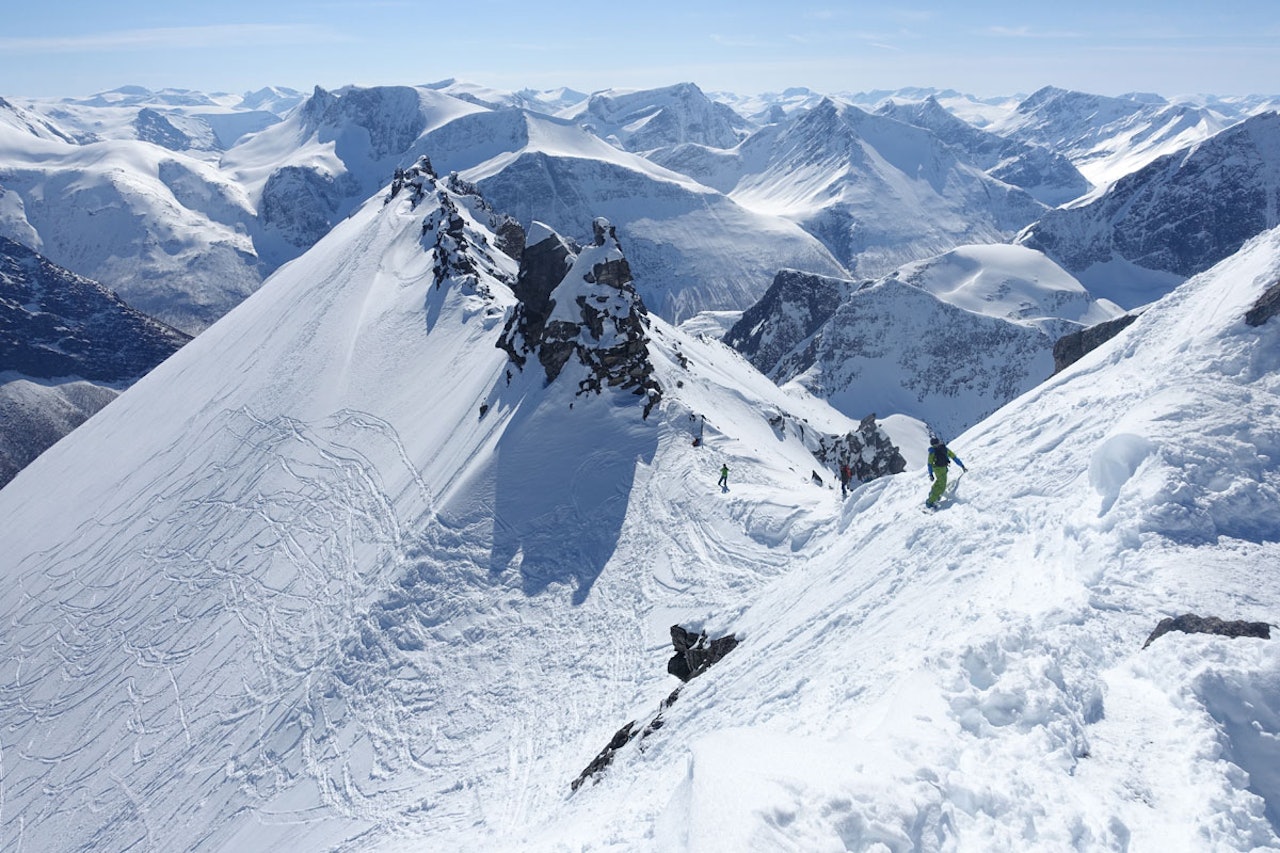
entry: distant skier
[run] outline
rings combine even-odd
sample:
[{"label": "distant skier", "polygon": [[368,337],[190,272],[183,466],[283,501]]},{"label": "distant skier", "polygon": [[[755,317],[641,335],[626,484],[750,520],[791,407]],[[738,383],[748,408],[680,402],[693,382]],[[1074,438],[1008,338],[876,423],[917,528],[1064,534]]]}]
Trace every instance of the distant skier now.
[{"label": "distant skier", "polygon": [[847,463],[842,463],[840,467],[840,477],[842,493],[842,498],[847,496],[848,487],[852,477],[852,471]]},{"label": "distant skier", "polygon": [[718,485],[727,490],[727,481],[729,470],[726,464],[722,464],[720,471],[720,476],[717,485]]},{"label": "distant skier", "polygon": [[927,467],[930,478],[933,482],[933,486],[927,498],[925,506],[930,509],[935,508],[946,487],[948,478],[948,468],[950,460],[954,460],[963,470],[967,470],[962,461],[938,437],[934,436],[930,438],[930,447]]}]

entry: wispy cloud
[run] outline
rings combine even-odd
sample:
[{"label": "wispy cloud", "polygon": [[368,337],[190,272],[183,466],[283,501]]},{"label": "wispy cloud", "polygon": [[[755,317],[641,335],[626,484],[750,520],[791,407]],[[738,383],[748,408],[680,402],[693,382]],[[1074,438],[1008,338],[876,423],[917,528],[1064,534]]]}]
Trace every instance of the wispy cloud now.
[{"label": "wispy cloud", "polygon": [[309,25],[279,24],[243,24],[125,30],[79,35],[32,37],[0,37],[0,51],[16,53],[73,52],[105,52],[179,48],[188,49],[216,48],[222,49],[250,44],[293,44],[330,43],[348,40],[345,36],[331,29]]},{"label": "wispy cloud", "polygon": [[986,28],[984,32],[988,35],[1005,38],[1032,39],[1071,39],[1084,37],[1083,33],[1073,31],[1059,30],[1054,31],[1038,30],[1028,26],[1002,26],[998,25]]}]

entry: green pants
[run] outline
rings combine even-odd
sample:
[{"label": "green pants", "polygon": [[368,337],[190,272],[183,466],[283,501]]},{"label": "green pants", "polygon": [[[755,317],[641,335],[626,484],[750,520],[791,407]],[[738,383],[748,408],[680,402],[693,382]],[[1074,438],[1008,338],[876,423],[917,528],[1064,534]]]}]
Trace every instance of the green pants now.
[{"label": "green pants", "polygon": [[938,501],[946,487],[948,476],[948,466],[930,466],[930,469],[934,476],[933,486],[927,499],[927,503],[932,504]]}]

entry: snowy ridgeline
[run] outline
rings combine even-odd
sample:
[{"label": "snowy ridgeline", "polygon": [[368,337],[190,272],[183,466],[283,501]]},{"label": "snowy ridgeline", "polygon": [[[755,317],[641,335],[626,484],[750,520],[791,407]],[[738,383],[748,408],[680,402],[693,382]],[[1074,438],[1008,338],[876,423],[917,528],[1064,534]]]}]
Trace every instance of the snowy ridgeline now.
[{"label": "snowy ridgeline", "polygon": [[[725,344],[641,315],[621,283],[622,238],[576,249],[550,230],[529,239],[567,246],[542,327],[569,322],[549,339],[514,321],[535,289],[495,232],[500,219],[474,197],[422,169],[391,199],[373,198],[266,286],[0,489],[5,590],[0,600],[0,840],[6,850],[380,850],[1260,849],[1280,847],[1280,654],[1268,640],[1169,633],[1140,648],[1161,618],[1186,613],[1272,623],[1280,597],[1269,575],[1280,560],[1280,326],[1247,313],[1280,276],[1280,232],[1272,231],[1154,305],[1115,338],[949,442],[970,468],[947,510],[923,515],[925,424],[896,415],[878,424],[902,450],[905,472],[859,485],[845,501],[815,457],[816,436],[848,436],[859,424],[794,383],[783,391]],[[574,792],[570,784],[627,720],[650,719],[677,683],[667,671],[672,625],[739,640],[733,653],[685,687],[651,736],[623,745],[604,772]],[[637,386],[592,381],[592,353],[632,344],[638,327],[645,355]],[[540,349],[548,340],[570,353],[550,381]],[[880,290],[930,299],[922,280],[881,283]]]}]

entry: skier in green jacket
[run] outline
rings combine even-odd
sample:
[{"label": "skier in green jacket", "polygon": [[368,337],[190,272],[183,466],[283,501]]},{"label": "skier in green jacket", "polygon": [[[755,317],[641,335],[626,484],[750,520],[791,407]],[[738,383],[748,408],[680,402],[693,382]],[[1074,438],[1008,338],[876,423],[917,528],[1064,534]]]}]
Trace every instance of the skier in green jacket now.
[{"label": "skier in green jacket", "polygon": [[927,498],[925,506],[931,509],[935,508],[947,485],[949,464],[952,459],[960,466],[962,470],[967,470],[962,461],[936,436],[931,436],[930,441],[930,447],[927,467],[930,478],[933,482],[933,486]]}]

